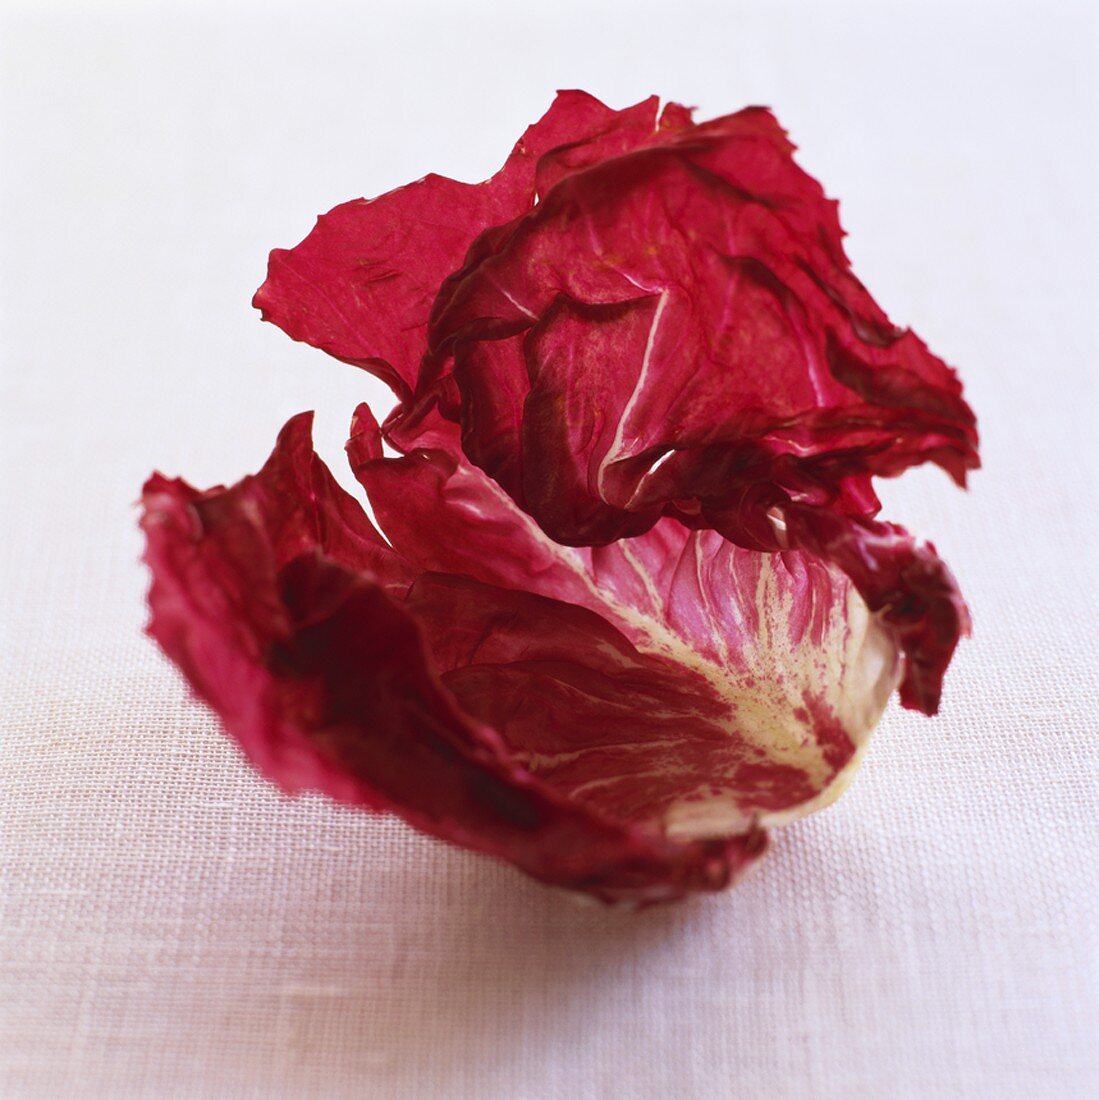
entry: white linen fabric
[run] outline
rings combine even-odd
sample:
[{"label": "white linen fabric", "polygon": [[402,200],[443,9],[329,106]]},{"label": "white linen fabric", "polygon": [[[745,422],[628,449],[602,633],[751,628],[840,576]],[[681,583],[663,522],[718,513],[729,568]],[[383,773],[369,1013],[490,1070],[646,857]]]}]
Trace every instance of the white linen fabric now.
[{"label": "white linen fabric", "polygon": [[[1097,48],[1087,4],[585,4],[148,6],[7,4],[0,25],[0,312],[3,361],[0,736],[0,1096],[15,1098],[592,1098],[615,1097],[1074,1098],[1098,1095],[1096,536]],[[323,209],[437,171],[472,180],[489,174],[558,86],[581,86],[619,107],[655,91],[714,115],[754,102],[771,103],[800,146],[799,160],[839,198],[856,270],[889,311],[960,368],[982,425],[985,466],[966,495],[923,470],[885,487],[886,514],[935,541],[971,600],[976,632],[960,649],[936,720],[891,708],[852,789],[831,809],[780,832],[770,856],[734,891],[636,915],[583,906],[504,867],[314,796],[286,799],[254,774],[142,633],[145,580],[133,501],[154,466],[206,486],[257,469],[289,414],[316,407],[319,447],[347,485],[340,448],[353,405],[364,396],[385,409],[385,390],[364,374],[291,342],[248,309],[270,247],[296,243]]]}]

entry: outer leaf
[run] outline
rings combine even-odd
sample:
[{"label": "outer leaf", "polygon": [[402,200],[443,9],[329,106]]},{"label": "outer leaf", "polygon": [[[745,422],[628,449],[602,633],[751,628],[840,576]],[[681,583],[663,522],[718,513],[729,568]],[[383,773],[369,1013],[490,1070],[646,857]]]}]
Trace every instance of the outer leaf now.
[{"label": "outer leaf", "polygon": [[235,487],[200,493],[182,482],[151,478],[144,495],[147,560],[154,574],[150,631],[263,772],[289,790],[316,789],[354,805],[394,811],[427,833],[512,861],[535,877],[608,900],[642,903],[675,897],[694,889],[719,889],[763,851],[764,839],[757,829],[718,839],[676,841],[567,797],[528,773],[493,730],[462,711],[440,680],[414,609],[402,600],[407,569],[330,477],[308,444],[308,417],[289,423],[267,467]]}]

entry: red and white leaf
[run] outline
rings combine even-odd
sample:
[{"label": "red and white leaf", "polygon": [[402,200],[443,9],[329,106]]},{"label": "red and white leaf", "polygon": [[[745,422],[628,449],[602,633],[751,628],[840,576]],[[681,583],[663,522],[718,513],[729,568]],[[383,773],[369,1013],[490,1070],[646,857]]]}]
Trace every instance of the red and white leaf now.
[{"label": "red and white leaf", "polygon": [[451,842],[509,860],[539,879],[615,902],[645,903],[673,898],[692,890],[722,888],[763,851],[765,840],[756,828],[698,840],[678,840],[575,799],[532,774],[496,731],[463,709],[440,679],[440,665],[429,644],[431,623],[417,615],[418,597],[406,600],[407,567],[372,531],[364,512],[338,488],[308,444],[308,417],[288,423],[271,459],[259,474],[234,486],[201,493],[182,482],[154,476],[144,490],[146,560],[153,573],[150,631],[262,772],[288,790],[316,789],[352,805],[398,813],[417,828]]}]

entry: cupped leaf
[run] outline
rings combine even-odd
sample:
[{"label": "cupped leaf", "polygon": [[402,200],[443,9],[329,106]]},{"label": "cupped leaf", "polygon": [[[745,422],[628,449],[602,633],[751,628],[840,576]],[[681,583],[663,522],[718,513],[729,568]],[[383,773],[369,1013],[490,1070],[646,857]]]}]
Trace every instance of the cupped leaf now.
[{"label": "cupped leaf", "polygon": [[464,707],[497,729],[518,758],[557,787],[610,813],[677,833],[722,834],[759,822],[785,821],[817,808],[842,790],[899,677],[900,662],[892,630],[871,613],[843,572],[803,552],[762,553],[738,547],[711,530],[692,530],[668,518],[642,536],[595,549],[556,545],[490,478],[469,463],[438,422],[429,431],[437,445],[394,458],[382,457],[377,425],[364,405],[357,415],[349,447],[353,466],[393,547],[425,572],[408,596],[427,632],[445,681]]},{"label": "cupped leaf", "polygon": [[[425,626],[440,637],[437,625],[416,614],[428,578],[418,577],[409,589],[410,568],[382,539],[357,504],[339,489],[308,443],[308,417],[288,423],[269,462],[259,474],[232,487],[199,492],[181,481],[154,476],[145,488],[143,523],[152,575],[150,632],[263,773],[289,791],[314,789],[356,806],[394,812],[430,835],[511,861],[535,878],[611,901],[641,904],[725,886],[763,851],[766,838],[752,826],[722,836],[681,840],[641,823],[610,815],[532,774],[496,730],[465,710],[444,681]],[[450,621],[443,636],[451,646],[463,624]]]}]

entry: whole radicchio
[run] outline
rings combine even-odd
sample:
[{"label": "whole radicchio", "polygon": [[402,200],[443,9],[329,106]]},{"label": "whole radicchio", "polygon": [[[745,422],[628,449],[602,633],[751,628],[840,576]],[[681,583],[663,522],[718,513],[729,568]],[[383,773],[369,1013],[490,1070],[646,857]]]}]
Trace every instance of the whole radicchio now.
[{"label": "whole radicchio", "polygon": [[331,210],[296,249],[275,252],[254,304],[290,335],[384,378],[398,402],[381,429],[365,405],[356,410],[347,452],[379,527],[313,452],[307,413],[288,422],[263,470],[232,487],[204,491],[154,474],[144,492],[153,635],[261,771],[288,790],[315,789],[353,805],[394,812],[425,833],[508,860],[540,880],[616,902],[641,904],[724,887],[765,851],[767,829],[829,804],[845,787],[894,688],[904,705],[935,713],[944,671],[969,619],[951,575],[930,546],[879,520],[871,479],[931,460],[961,484],[977,462],[975,423],[953,372],[910,331],[895,328],[848,269],[835,204],[792,160],[793,148],[769,111],[753,108],[697,125],[686,108],[652,99],[616,112],[581,92],[564,92],[520,140],[500,172],[477,186],[436,176]]}]

